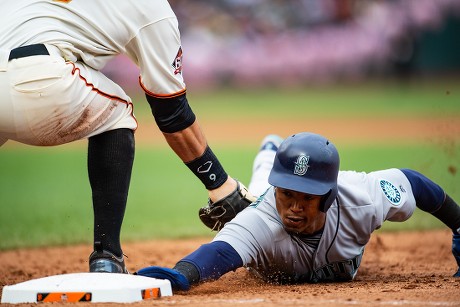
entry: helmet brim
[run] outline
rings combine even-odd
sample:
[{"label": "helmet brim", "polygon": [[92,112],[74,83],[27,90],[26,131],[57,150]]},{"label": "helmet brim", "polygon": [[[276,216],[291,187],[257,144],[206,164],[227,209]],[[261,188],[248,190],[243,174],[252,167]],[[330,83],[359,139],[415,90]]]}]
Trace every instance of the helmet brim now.
[{"label": "helmet brim", "polygon": [[291,190],[308,194],[321,196],[326,194],[331,191],[331,185],[335,185],[335,183],[326,182],[322,182],[317,180],[312,180],[312,179],[292,174],[278,173],[271,171],[268,180],[269,183],[273,186]]}]

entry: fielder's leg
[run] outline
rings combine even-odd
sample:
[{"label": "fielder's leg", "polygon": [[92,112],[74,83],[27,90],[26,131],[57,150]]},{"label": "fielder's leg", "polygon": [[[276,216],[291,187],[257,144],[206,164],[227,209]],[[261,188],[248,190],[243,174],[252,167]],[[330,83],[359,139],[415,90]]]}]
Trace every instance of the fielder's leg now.
[{"label": "fielder's leg", "polygon": [[90,257],[90,272],[105,272],[126,273],[120,241],[120,233],[126,206],[135,150],[134,133],[131,129],[116,129],[89,138],[88,155],[88,172],[92,193],[94,216],[94,251]]}]

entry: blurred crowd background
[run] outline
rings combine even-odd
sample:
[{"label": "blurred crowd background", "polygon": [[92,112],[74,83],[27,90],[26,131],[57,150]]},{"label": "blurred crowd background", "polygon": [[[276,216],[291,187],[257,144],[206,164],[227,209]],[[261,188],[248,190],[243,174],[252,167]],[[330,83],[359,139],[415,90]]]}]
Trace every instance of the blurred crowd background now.
[{"label": "blurred crowd background", "polygon": [[[460,70],[460,0],[221,0],[217,1],[201,0],[169,0],[178,17],[184,52],[184,75],[187,85],[196,88],[206,88],[220,86],[273,86],[313,84],[367,79],[371,77],[387,77],[410,78],[415,76],[447,74],[456,76]],[[104,69],[112,78],[128,87],[137,86],[138,70],[126,58],[118,57],[114,66],[122,66],[126,69],[120,76],[111,70],[113,63]]]}]

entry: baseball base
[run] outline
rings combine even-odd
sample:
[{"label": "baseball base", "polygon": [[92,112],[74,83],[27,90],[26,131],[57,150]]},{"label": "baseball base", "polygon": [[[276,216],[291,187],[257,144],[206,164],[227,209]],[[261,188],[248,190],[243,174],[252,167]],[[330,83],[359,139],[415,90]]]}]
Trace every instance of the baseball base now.
[{"label": "baseball base", "polygon": [[40,278],[8,286],[3,287],[1,303],[17,304],[22,303],[53,302],[96,302],[129,303],[164,296],[172,296],[172,291],[170,282],[166,280],[157,279],[134,275],[125,274],[101,273],[71,273]]}]

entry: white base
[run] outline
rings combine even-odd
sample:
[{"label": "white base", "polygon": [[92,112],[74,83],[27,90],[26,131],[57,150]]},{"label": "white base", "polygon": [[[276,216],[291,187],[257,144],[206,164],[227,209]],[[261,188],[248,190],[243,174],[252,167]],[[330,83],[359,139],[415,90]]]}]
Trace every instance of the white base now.
[{"label": "white base", "polygon": [[108,273],[72,273],[70,274],[56,275],[32,280],[8,286],[4,286],[2,294],[1,303],[25,303],[48,302],[76,302],[80,301],[103,302],[126,303],[141,301],[145,299],[166,296],[172,296],[172,291],[170,281],[135,275]]}]

